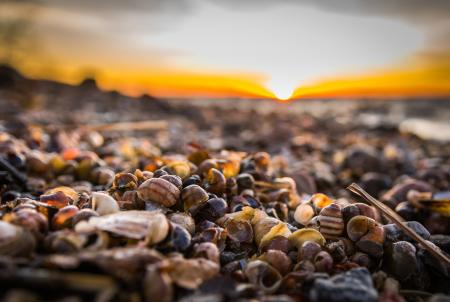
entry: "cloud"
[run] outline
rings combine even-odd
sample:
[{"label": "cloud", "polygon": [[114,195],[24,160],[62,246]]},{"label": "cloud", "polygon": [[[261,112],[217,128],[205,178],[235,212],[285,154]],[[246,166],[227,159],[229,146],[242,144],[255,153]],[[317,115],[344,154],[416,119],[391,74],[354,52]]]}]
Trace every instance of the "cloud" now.
[{"label": "cloud", "polygon": [[283,0],[276,1],[270,0],[230,0],[226,1],[220,0],[210,0],[219,5],[225,6],[231,9],[258,9],[270,6],[281,5],[288,3],[292,3],[314,7],[321,10],[342,13],[376,15],[404,18],[411,21],[421,21],[432,22],[450,17],[450,1],[446,0],[436,0],[432,1],[414,0],[342,0],[338,1],[334,0]]}]

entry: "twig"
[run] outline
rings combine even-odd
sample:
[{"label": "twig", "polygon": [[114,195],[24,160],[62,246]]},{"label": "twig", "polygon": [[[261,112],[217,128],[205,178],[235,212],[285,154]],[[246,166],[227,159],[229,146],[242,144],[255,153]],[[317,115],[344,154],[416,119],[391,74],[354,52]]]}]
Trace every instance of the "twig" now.
[{"label": "twig", "polygon": [[420,237],[417,233],[404,223],[403,219],[399,215],[382,203],[374,198],[360,187],[357,184],[353,183],[347,189],[359,196],[379,210],[383,214],[390,219],[409,236],[415,240],[434,256],[445,263],[450,268],[450,259],[443,253],[439,250],[435,249],[429,242]]}]

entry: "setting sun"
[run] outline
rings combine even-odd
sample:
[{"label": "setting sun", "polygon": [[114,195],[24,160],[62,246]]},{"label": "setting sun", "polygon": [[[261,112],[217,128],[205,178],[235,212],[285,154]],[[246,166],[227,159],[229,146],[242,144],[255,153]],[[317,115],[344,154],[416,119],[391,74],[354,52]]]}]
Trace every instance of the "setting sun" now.
[{"label": "setting sun", "polygon": [[296,86],[293,82],[287,81],[277,80],[271,79],[267,84],[268,89],[273,93],[276,99],[283,101],[289,100],[292,96],[295,88],[296,88]]}]

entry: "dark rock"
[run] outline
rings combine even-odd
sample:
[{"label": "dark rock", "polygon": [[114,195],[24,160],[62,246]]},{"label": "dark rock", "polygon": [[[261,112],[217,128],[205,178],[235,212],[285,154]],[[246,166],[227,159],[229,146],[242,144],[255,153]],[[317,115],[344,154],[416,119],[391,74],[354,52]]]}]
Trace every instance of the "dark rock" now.
[{"label": "dark rock", "polygon": [[390,187],[392,182],[391,178],[387,175],[379,173],[374,172],[370,172],[365,174],[361,177],[360,186],[370,194],[370,195],[375,196],[379,196],[379,195],[382,191],[386,190]]},{"label": "dark rock", "polygon": [[316,279],[310,292],[310,297],[311,301],[320,302],[320,301],[335,302],[375,302],[378,298],[378,294],[373,285],[373,281],[369,272],[366,268],[355,268],[344,273],[336,275],[329,279]]},{"label": "dark rock", "polygon": [[[403,232],[396,224],[388,224],[383,226],[383,227],[385,231],[386,241],[395,242],[399,241],[403,241],[416,242]],[[420,223],[416,221],[407,221],[406,224],[408,226],[412,229],[420,236],[426,240],[429,240],[431,235],[430,234],[428,230]]]},{"label": "dark rock", "polygon": [[444,251],[450,254],[450,235],[447,235],[439,234],[437,235],[432,235],[429,240]]}]

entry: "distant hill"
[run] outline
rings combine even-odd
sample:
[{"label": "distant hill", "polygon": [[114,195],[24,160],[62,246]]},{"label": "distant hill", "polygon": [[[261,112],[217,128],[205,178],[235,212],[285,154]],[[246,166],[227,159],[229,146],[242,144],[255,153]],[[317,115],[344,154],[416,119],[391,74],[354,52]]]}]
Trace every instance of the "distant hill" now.
[{"label": "distant hill", "polygon": [[63,111],[85,111],[108,112],[121,112],[126,111],[127,113],[158,112],[170,111],[171,107],[164,100],[160,100],[150,95],[145,95],[140,98],[134,98],[123,95],[116,91],[104,91],[99,88],[95,79],[89,78],[84,80],[78,85],[70,85],[48,80],[34,80],[26,78],[13,68],[5,65],[0,65],[0,104],[1,108],[14,108],[14,110],[22,110],[31,109],[36,110]]}]

